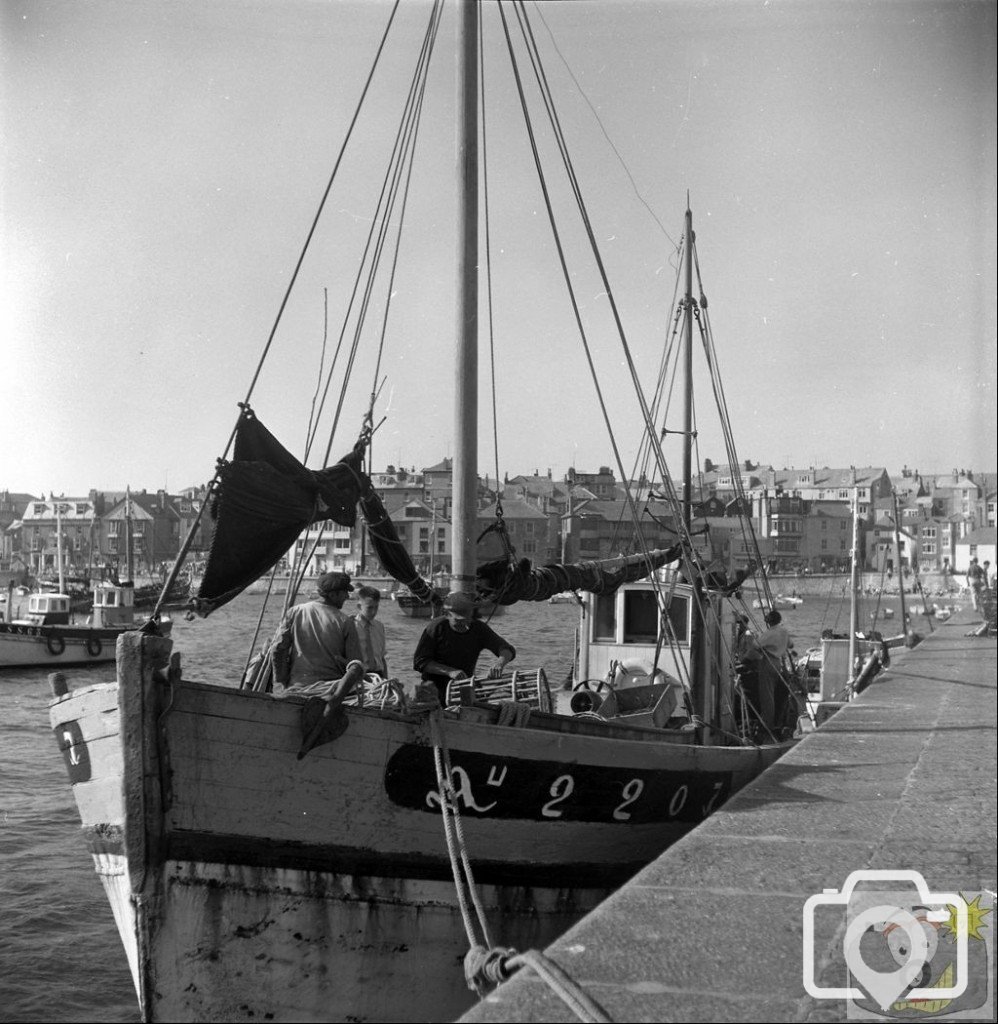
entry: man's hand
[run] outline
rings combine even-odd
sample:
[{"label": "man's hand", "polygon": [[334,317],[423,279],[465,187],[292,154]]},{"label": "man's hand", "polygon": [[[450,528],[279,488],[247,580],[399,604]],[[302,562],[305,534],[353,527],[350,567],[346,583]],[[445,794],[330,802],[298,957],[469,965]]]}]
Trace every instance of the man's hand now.
[{"label": "man's hand", "polygon": [[448,670],[447,675],[449,679],[454,681],[463,679],[467,677],[466,673],[459,669],[453,668]]},{"label": "man's hand", "polygon": [[503,674],[505,666],[504,662],[500,661],[493,664],[488,673],[488,679],[495,679],[500,678]]}]

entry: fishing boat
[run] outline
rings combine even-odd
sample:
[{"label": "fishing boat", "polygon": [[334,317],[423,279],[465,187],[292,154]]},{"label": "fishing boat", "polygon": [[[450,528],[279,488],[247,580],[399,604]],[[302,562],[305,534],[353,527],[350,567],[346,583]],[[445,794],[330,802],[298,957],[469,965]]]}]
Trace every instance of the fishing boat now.
[{"label": "fishing boat", "polygon": [[[677,544],[606,560],[535,567],[514,556],[480,566],[477,551],[475,346],[477,338],[477,89],[478,3],[459,4],[464,183],[459,297],[451,587],[503,605],[576,591],[590,595],[572,709],[559,714],[542,673],[528,673],[533,700],[510,678],[505,702],[472,679],[452,687],[445,708],[418,689],[372,700],[349,671],[325,700],[270,688],[265,656],[242,681],[186,664],[169,638],[143,631],[119,638],[116,680],[57,695],[49,707],[52,728],[63,754],[91,855],[118,924],[144,1020],[443,1020],[460,1015],[506,968],[509,949],[540,949],[779,758],[795,739],[784,730],[760,740],[742,727],[732,642],[735,622],[726,605],[745,576],[728,581],[707,570],[691,518],[691,428],[683,430],[684,484],[675,494]],[[214,540],[194,605],[206,617],[268,571],[311,523],[324,519],[351,526],[359,510],[381,565],[425,603],[433,595],[429,581],[419,579],[366,472],[364,461],[375,427],[369,414],[348,454],[313,471],[289,453],[258,418],[247,395],[204,506],[215,518]],[[692,213],[684,222],[685,314],[682,351],[691,359],[694,315]],[[647,409],[648,444],[662,434]],[[441,7],[434,8],[426,39],[434,38]],[[409,114],[423,109],[418,88]]]},{"label": "fishing boat", "polygon": [[[77,598],[67,587],[62,569],[62,536],[59,504],[57,502],[57,559],[60,569],[54,588],[40,588],[36,593],[29,593],[26,613],[14,608],[14,583],[10,584],[7,597],[7,621],[0,621],[0,669],[12,667],[58,667],[115,661],[117,639],[126,631],[139,629],[147,625],[150,620],[135,615],[134,588],[129,584],[98,583],[94,585],[88,605],[93,611],[84,621],[78,621],[79,605]],[[168,633],[172,624],[163,617],[159,628],[162,633]]]},{"label": "fishing boat", "polygon": [[804,603],[804,599],[796,595],[786,596],[782,594],[777,594],[772,597],[770,603],[759,597],[753,600],[753,607],[757,609],[763,609],[769,607],[779,610],[784,610],[797,608]]}]

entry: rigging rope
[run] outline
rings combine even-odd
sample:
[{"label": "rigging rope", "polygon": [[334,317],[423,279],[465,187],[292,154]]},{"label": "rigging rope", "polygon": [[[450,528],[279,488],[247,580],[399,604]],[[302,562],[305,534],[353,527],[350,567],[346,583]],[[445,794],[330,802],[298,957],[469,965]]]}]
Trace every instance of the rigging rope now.
[{"label": "rigging rope", "polygon": [[[500,983],[521,967],[530,966],[573,1011],[581,1021],[612,1024],[612,1018],[560,966],[536,949],[520,953],[513,949],[494,946],[474,877],[461,824],[458,796],[453,787],[453,771],[444,729],[444,711],[439,705],[430,712],[429,719],[434,752],[434,764],[445,837],[458,904],[469,945],[464,962],[465,975],[469,987],[483,997],[488,986]],[[517,710],[513,715],[516,725],[526,721],[530,710],[516,704]]]},{"label": "rigging rope", "polygon": [[[324,464],[328,461],[345,396],[346,387],[356,356],[374,282],[380,262],[391,217],[398,195],[401,176],[407,160],[411,162],[416,129],[426,85],[428,64],[439,23],[441,4],[438,0],[432,9],[413,73],[381,187],[371,219],[371,223],[345,313],[332,363],[329,369],[319,411],[325,406],[335,369],[366,268],[367,278],[362,294],[354,335],[349,349],[343,383],[324,457]],[[314,432],[305,455],[307,459],[314,437]]]},{"label": "rigging rope", "polygon": [[[604,395],[597,376],[591,350],[567,264],[563,245],[554,215],[551,196],[540,159],[537,140],[527,103],[525,90],[504,7],[500,5],[499,10],[522,113],[551,229],[580,337],[589,367],[602,417],[607,428],[616,464],[625,486],[625,494],[633,519],[637,522],[638,512],[610,420]],[[601,271],[604,284],[619,331],[622,333],[622,326],[616,313],[616,308],[578,185],[539,57],[522,0],[514,4],[514,9],[534,73],[562,159],[581,217],[586,228],[594,258]],[[641,538],[642,554],[647,558],[650,551]],[[639,401],[644,402],[639,388]]]},{"label": "rigging rope", "polygon": [[[255,370],[242,405],[248,405],[265,362],[268,356],[286,307],[314,235],[327,200],[383,52],[385,44],[401,0],[395,0],[348,128],[333,168],[307,234],[296,264]],[[216,466],[215,474],[206,489],[205,498],[191,527],[151,615],[152,620],[158,618],[161,608],[185,561],[200,526],[204,513],[218,487],[218,473],[221,463],[226,459],[235,439],[241,415],[241,411]]]}]

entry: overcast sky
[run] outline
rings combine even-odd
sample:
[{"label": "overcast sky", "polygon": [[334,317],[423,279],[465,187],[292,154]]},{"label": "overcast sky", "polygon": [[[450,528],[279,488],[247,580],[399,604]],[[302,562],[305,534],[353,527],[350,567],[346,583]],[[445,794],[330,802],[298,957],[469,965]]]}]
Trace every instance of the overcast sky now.
[{"label": "overcast sky", "polygon": [[[689,190],[703,279],[739,455],[782,465],[996,468],[996,5],[983,2],[693,2],[582,0],[529,5],[537,39],[635,361],[649,388],[669,329],[677,242]],[[1,1],[3,263],[0,487],[31,493],[187,486],[211,477],[275,319],[391,9],[385,0]],[[607,433],[598,414],[507,69],[495,4],[485,4],[486,82],[500,473],[590,471],[613,461]],[[453,453],[451,355],[455,333],[454,7],[448,9],[434,54],[385,344],[374,461],[422,468]],[[406,0],[252,401],[258,416],[300,455],[322,354],[326,288],[331,344],[338,334],[429,8]],[[565,228],[566,251],[626,465],[634,457],[640,429],[601,284],[586,263],[577,228]],[[384,294],[374,296],[333,455],[352,446],[370,393]],[[483,350],[480,470],[494,472],[487,350]],[[700,455],[723,461],[724,451],[704,393],[697,403]],[[667,457],[679,468],[678,440],[669,437]]]}]

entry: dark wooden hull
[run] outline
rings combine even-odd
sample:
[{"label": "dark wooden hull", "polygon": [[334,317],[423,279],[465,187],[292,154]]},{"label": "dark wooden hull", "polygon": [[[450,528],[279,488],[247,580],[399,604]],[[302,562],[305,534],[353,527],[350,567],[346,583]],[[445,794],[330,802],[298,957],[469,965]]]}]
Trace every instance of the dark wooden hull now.
[{"label": "dark wooden hull", "polygon": [[129,636],[121,641],[118,685],[87,688],[52,703],[51,719],[76,795],[87,841],[115,911],[146,1020],[274,1019],[279,1020],[450,1020],[472,1002],[459,965],[467,946],[444,835],[433,749],[448,750],[464,838],[495,943],[520,947],[543,946],[780,756],[787,747],[699,747],[682,735],[535,712],[523,726],[498,725],[499,708],[472,705],[440,716],[349,708],[346,733],[299,759],[303,703],[216,685],[185,681],[168,668],[170,641]]}]

